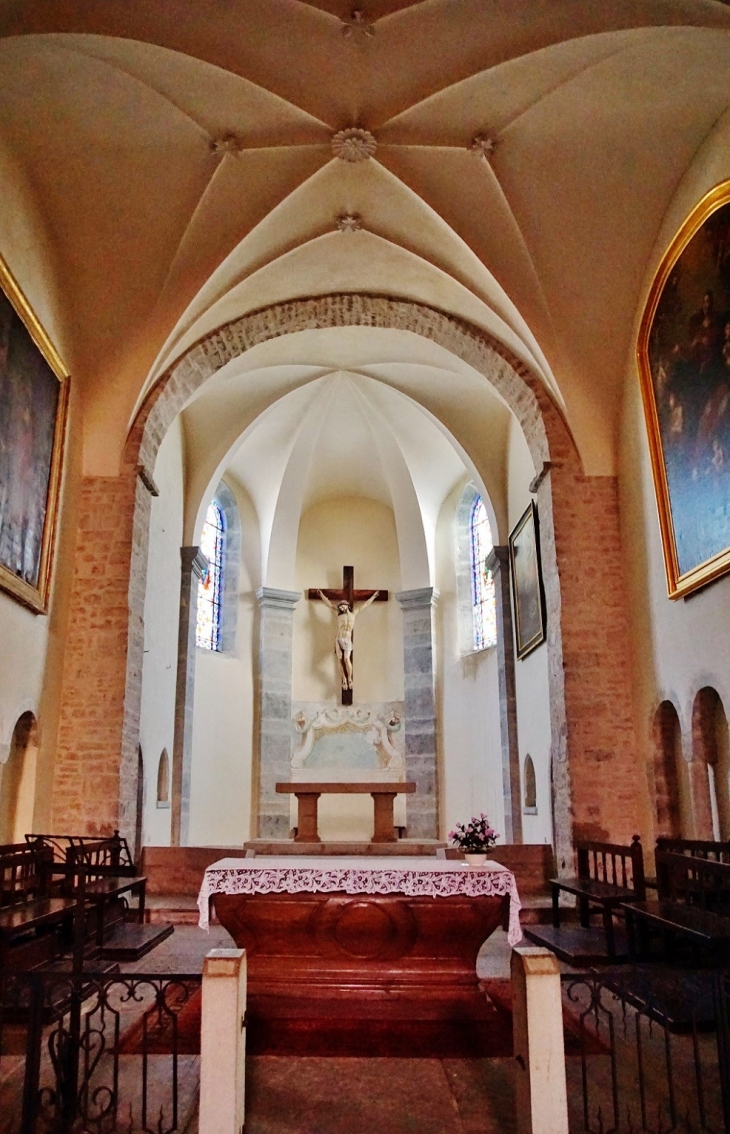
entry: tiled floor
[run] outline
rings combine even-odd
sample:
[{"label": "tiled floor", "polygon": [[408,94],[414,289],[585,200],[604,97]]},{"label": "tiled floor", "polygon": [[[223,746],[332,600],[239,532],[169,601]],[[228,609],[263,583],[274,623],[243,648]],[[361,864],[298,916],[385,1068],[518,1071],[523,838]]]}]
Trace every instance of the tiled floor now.
[{"label": "tiled floor", "polygon": [[[498,1134],[510,1134],[514,1127],[512,1060],[297,1058],[260,1056],[247,1060],[246,1134]],[[192,926],[178,926],[174,934],[145,959],[148,971],[196,971],[208,949],[233,946],[225,930],[215,926],[207,933]],[[504,933],[499,931],[489,940],[479,959],[479,976],[507,976],[509,968],[509,950]],[[194,1114],[185,1134],[197,1134],[197,1118]],[[131,972],[136,966],[124,966]]]}]

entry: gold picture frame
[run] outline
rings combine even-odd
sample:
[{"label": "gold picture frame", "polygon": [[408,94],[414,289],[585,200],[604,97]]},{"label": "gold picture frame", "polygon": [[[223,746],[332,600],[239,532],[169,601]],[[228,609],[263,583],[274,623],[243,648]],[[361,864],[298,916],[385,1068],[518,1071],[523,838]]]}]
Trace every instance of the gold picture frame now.
[{"label": "gold picture frame", "polygon": [[516,650],[518,659],[522,660],[546,640],[546,613],[539,539],[539,519],[536,503],[532,500],[509,536],[510,577],[513,597]]},{"label": "gold picture frame", "polygon": [[689,215],[664,254],[648,296],[637,340],[637,359],[647,430],[669,598],[677,599],[688,595],[730,571],[730,322],[730,179],[709,190]]},{"label": "gold picture frame", "polygon": [[0,588],[38,614],[48,610],[68,403],[69,373],[4,260],[0,256]]}]

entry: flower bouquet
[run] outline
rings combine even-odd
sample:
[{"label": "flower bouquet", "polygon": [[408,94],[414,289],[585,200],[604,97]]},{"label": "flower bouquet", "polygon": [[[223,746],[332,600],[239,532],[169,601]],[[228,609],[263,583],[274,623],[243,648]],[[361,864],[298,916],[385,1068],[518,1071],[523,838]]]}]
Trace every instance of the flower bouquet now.
[{"label": "flower bouquet", "polygon": [[479,816],[472,817],[468,823],[455,825],[454,830],[449,833],[449,839],[463,851],[467,863],[471,865],[480,865],[485,862],[489,851],[495,846],[498,835],[491,826],[486,815],[483,813]]}]

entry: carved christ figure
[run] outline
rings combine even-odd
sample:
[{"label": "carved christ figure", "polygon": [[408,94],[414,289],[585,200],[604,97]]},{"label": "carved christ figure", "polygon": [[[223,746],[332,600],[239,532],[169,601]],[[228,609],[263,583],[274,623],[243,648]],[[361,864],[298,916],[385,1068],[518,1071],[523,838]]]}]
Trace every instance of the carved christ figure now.
[{"label": "carved christ figure", "polygon": [[317,593],[324,603],[335,613],[337,620],[337,632],[335,640],[335,653],[338,659],[341,673],[342,690],[351,690],[353,679],[352,655],[353,649],[353,633],[355,621],[358,615],[372,603],[377,597],[380,591],[375,591],[370,597],[357,608],[352,608],[347,600],[342,599],[335,605],[320,589]]}]

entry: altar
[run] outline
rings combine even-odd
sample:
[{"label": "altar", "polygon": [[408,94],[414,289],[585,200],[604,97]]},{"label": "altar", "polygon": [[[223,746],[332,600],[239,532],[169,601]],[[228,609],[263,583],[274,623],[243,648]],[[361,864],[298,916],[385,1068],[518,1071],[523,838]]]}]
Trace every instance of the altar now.
[{"label": "altar", "polygon": [[[285,1029],[293,1045],[284,1050],[297,1051],[297,1036],[307,1035],[310,1053],[326,1053],[317,1045],[322,1034],[337,1031],[341,1042],[355,1042],[352,1053],[389,1054],[427,1038],[429,1053],[436,1052],[445,1028],[470,1018],[477,1030],[488,1006],[478,987],[476,960],[481,945],[502,924],[512,945],[520,941],[520,901],[513,873],[494,861],[473,869],[463,862],[424,857],[343,856],[222,859],[206,869],[198,900],[201,928],[207,928],[211,903],[219,920],[247,955],[249,1016],[260,1027]],[[376,1036],[374,1050],[358,1048],[358,1037]]]}]

